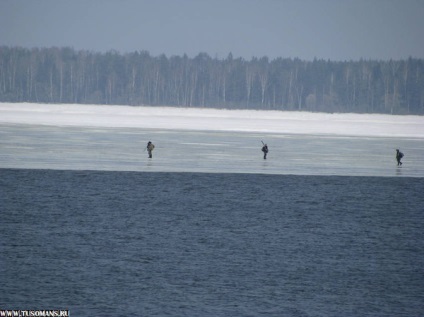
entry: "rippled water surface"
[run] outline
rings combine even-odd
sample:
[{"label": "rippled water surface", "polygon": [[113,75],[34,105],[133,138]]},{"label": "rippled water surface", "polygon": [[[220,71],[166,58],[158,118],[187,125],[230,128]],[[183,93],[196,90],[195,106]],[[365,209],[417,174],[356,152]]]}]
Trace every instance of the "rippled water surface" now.
[{"label": "rippled water surface", "polygon": [[1,219],[0,242],[0,307],[12,309],[70,309],[72,316],[242,316],[418,316],[424,313],[424,179],[419,177],[306,176],[229,173],[125,172],[1,168],[0,173],[0,211]]}]

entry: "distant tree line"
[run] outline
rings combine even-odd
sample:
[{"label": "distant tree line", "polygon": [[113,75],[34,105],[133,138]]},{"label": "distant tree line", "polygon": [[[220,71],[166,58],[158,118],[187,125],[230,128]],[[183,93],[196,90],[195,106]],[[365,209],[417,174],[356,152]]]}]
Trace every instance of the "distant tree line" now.
[{"label": "distant tree line", "polygon": [[0,102],[13,102],[66,103],[132,105],[163,105],[181,107],[203,107],[237,109],[257,109],[373,113],[408,114],[424,114],[424,60],[412,58],[406,60],[388,61],[365,60],[340,62],[320,60],[306,61],[288,58],[278,58],[270,60],[266,57],[250,59],[234,58],[231,53],[224,59],[212,58],[203,52],[193,58],[185,56],[151,56],[146,50],[123,54],[113,51],[105,53],[86,51],[77,51],[71,48],[37,48],[31,49],[1,46],[0,51]]}]

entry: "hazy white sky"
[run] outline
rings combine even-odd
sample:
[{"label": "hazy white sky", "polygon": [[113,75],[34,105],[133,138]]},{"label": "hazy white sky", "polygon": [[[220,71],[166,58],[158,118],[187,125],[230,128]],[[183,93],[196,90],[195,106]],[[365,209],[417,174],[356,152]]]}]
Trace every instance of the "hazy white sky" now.
[{"label": "hazy white sky", "polygon": [[226,58],[230,52],[236,57],[242,57],[249,60],[253,57],[267,56],[272,59],[278,57],[298,57],[308,61],[314,58],[336,60],[381,59],[404,59],[411,57],[424,58],[424,0],[0,0],[0,45],[34,47],[66,46],[100,52],[116,50],[122,53],[143,50],[149,51],[154,56],[162,54],[169,56],[186,54],[192,58],[202,51],[208,53],[211,57]]}]

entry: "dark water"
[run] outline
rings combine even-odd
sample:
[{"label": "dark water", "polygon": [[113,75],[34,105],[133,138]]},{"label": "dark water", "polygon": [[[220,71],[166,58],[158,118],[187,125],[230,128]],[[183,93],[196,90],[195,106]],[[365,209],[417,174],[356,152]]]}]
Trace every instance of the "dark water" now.
[{"label": "dark water", "polygon": [[157,173],[0,169],[0,206],[1,220],[0,243],[0,307],[11,309],[70,309],[72,316],[419,316],[424,315],[424,178],[265,175],[178,173]]}]

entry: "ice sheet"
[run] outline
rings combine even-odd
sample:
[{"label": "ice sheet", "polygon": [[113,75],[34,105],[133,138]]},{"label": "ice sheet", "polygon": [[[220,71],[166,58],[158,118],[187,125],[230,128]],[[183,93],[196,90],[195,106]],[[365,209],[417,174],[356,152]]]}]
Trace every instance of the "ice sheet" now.
[{"label": "ice sheet", "polygon": [[[424,142],[417,138],[349,137],[343,136],[309,135],[253,132],[168,130],[132,128],[49,126],[21,124],[2,124],[0,128],[0,168],[59,169],[152,172],[196,172],[219,173],[242,173],[312,175],[377,176],[397,176],[424,177]],[[405,154],[403,167],[397,168],[395,158],[395,150],[398,146]],[[150,139],[155,145],[153,159],[149,159],[145,147]],[[268,159],[264,160],[261,150],[263,140],[269,147]]]},{"label": "ice sheet", "polygon": [[[178,172],[251,173],[279,174],[376,176],[403,176],[424,177],[424,117],[410,116],[370,115],[238,110],[193,109],[181,108],[39,104],[25,104],[0,103],[0,168],[42,168],[53,169],[139,171],[158,172],[167,171]],[[395,148],[400,148],[405,154],[403,168],[396,168]],[[146,144],[150,139],[156,146],[152,159],[148,159],[145,150]],[[267,142],[270,149],[267,161],[262,158],[261,141]]]}]

